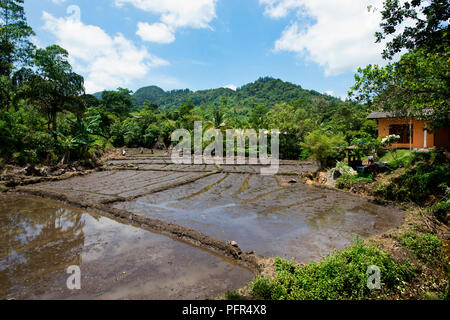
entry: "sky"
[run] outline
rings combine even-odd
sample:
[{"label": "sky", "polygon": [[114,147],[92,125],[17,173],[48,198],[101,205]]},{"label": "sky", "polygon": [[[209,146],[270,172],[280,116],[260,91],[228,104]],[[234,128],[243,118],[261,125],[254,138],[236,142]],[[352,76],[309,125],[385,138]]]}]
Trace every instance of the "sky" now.
[{"label": "sky", "polygon": [[84,76],[86,91],[90,93],[122,87],[135,91],[144,86],[155,85],[167,90],[188,88],[194,91],[221,87],[238,88],[261,77],[269,76],[297,84],[306,89],[311,89],[334,96],[344,98],[353,83],[356,70],[369,64],[384,64],[381,55],[383,44],[376,44],[374,33],[379,30],[381,0],[25,0],[25,9],[28,21],[36,33],[33,41],[41,48],[55,43],[68,50],[74,71]]}]

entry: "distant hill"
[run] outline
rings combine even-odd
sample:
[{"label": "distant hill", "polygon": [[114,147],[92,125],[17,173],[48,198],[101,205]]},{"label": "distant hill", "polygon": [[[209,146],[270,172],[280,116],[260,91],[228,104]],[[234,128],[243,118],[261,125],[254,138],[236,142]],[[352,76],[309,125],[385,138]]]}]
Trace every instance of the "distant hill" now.
[{"label": "distant hill", "polygon": [[[141,88],[134,93],[137,105],[143,105],[146,100],[159,106],[164,109],[168,109],[177,108],[187,101],[191,101],[195,105],[199,106],[203,104],[210,106],[218,106],[222,104],[224,99],[226,98],[228,105],[244,109],[250,108],[255,104],[263,104],[269,107],[273,107],[276,104],[301,100],[305,100],[310,103],[318,99],[322,99],[332,103],[340,101],[339,99],[318,92],[313,90],[305,90],[301,86],[269,77],[263,77],[254,82],[245,85],[235,91],[227,88],[223,88],[195,91],[195,92],[188,89],[180,90],[165,91],[157,86],[150,86]],[[97,93],[93,95],[101,99],[101,93]]]}]

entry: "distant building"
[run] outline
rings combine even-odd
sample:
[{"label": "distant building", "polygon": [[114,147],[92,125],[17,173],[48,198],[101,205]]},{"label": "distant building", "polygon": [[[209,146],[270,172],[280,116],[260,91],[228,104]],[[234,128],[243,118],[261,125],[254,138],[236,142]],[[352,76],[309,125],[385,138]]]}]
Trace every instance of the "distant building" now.
[{"label": "distant building", "polygon": [[394,134],[400,136],[400,140],[391,146],[393,148],[410,148],[410,146],[415,149],[417,148],[450,147],[450,128],[448,127],[438,129],[433,133],[426,130],[426,120],[403,118],[396,117],[392,112],[380,112],[373,112],[366,118],[376,120],[378,125],[378,135],[379,139]]}]

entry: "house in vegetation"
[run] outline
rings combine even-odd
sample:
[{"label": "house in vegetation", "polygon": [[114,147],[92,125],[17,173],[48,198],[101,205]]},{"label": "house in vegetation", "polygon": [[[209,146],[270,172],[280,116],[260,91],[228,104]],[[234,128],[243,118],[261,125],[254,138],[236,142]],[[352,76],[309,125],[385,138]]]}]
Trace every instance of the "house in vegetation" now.
[{"label": "house in vegetation", "polygon": [[399,141],[391,146],[391,148],[396,148],[425,149],[435,147],[450,147],[450,128],[448,127],[438,129],[433,132],[428,127],[427,131],[427,121],[416,118],[402,118],[395,116],[393,112],[383,112],[377,111],[372,113],[366,118],[376,120],[378,125],[378,136],[380,140],[389,135],[396,135],[400,136]]}]

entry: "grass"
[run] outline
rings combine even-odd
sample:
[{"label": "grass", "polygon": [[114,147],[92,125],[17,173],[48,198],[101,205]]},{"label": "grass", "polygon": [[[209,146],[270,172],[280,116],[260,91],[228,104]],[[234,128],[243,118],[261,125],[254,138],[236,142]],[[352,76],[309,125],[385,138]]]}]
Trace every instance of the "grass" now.
[{"label": "grass", "polygon": [[[416,267],[408,261],[397,262],[388,254],[370,245],[366,245],[363,240],[356,239],[354,245],[342,251],[337,252],[318,262],[313,262],[307,265],[300,265],[279,258],[275,258],[276,274],[275,278],[256,277],[251,284],[251,291],[253,296],[258,299],[285,300],[312,300],[365,299],[376,298],[381,295],[399,291],[404,282],[408,282],[416,276]],[[381,290],[370,290],[367,285],[369,278],[367,271],[369,267],[374,265],[380,269],[381,281]]]}]

